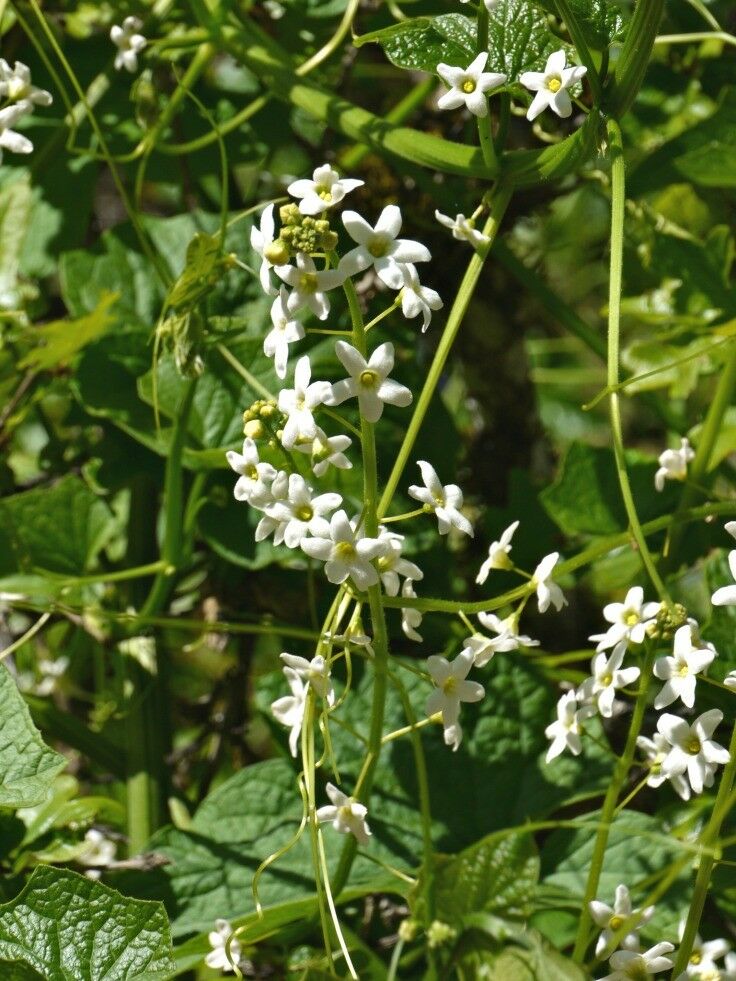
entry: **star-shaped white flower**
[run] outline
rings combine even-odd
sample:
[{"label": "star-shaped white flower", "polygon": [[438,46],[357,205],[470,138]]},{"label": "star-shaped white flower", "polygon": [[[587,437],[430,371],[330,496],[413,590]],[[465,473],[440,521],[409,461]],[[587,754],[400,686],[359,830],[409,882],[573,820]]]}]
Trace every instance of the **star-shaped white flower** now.
[{"label": "star-shaped white flower", "polygon": [[473,663],[472,651],[464,650],[451,662],[439,655],[432,655],[427,660],[427,667],[435,688],[427,700],[426,711],[428,718],[441,712],[446,744],[456,751],[461,742],[462,732],[458,724],[461,703],[470,703],[480,701],[485,696],[485,689],[479,683],[466,680]]},{"label": "star-shaped white flower", "polygon": [[417,461],[425,486],[411,485],[408,489],[409,495],[424,505],[427,510],[434,512],[438,520],[439,533],[445,535],[453,527],[472,537],[474,533],[472,524],[460,511],[463,505],[463,493],[457,484],[442,485],[434,468],[426,461]]},{"label": "star-shaped white flower", "polygon": [[611,625],[605,633],[593,635],[589,639],[598,641],[597,650],[601,651],[613,647],[623,640],[635,644],[643,644],[647,629],[653,623],[660,608],[660,604],[656,602],[644,602],[644,594],[641,586],[630,587],[623,603],[608,603],[603,610],[604,619]]},{"label": "star-shaped white flower", "polygon": [[270,271],[275,265],[267,256],[269,248],[275,241],[274,205],[270,204],[261,212],[259,226],[252,226],[250,233],[250,245],[262,259],[259,274],[261,286],[265,293],[272,295],[277,293],[271,282]]},{"label": "star-shaped white flower", "polygon": [[416,582],[423,579],[423,572],[417,565],[402,556],[404,537],[381,526],[379,530],[379,539],[387,541],[388,549],[384,555],[380,557],[377,564],[379,575],[385,591],[388,596],[397,596],[400,588],[400,575]]},{"label": "star-shaped white flower", "polygon": [[401,211],[397,205],[388,205],[383,210],[373,228],[362,216],[352,210],[344,212],[342,219],[347,232],[358,245],[341,259],[339,266],[345,276],[351,276],[374,265],[378,277],[390,288],[398,291],[405,281],[399,264],[428,261],[432,258],[429,250],[419,242],[398,238],[402,223]]},{"label": "star-shaped white flower", "polygon": [[694,793],[700,794],[704,787],[712,785],[714,772],[718,765],[728,763],[730,758],[728,751],[710,738],[723,717],[723,713],[716,708],[702,714],[690,725],[684,720],[676,716],[666,713],[659,717],[657,728],[672,747],[662,764],[662,772],[667,776],[686,772]]},{"label": "star-shaped white flower", "polygon": [[666,682],[656,697],[654,705],[657,710],[669,705],[678,698],[689,708],[693,707],[695,699],[696,675],[710,665],[716,656],[713,649],[705,647],[696,647],[693,641],[693,627],[689,624],[685,624],[676,631],[674,638],[673,655],[658,659],[654,666],[654,674],[658,678]]},{"label": "star-shaped white flower", "polygon": [[330,307],[327,292],[342,285],[345,279],[345,274],[338,269],[329,269],[318,271],[313,259],[305,253],[298,253],[296,257],[296,266],[288,265],[275,265],[275,272],[286,284],[292,287],[287,303],[289,312],[293,313],[306,306],[321,320],[327,319]]},{"label": "star-shaped white flower", "polygon": [[278,722],[290,729],[289,744],[291,755],[296,758],[298,751],[298,745],[305,709],[307,693],[307,688],[298,672],[290,667],[285,667],[283,671],[291,691],[291,695],[280,697],[271,704],[271,711]]},{"label": "star-shaped white flower", "polygon": [[16,61],[12,69],[5,59],[0,58],[0,97],[15,103],[24,102],[30,110],[35,104],[44,107],[51,105],[53,100],[49,92],[33,85],[31,81],[31,72],[26,64]]},{"label": "star-shaped white flower", "polygon": [[465,241],[472,245],[476,248],[481,245],[485,245],[490,242],[490,238],[478,230],[473,219],[466,218],[463,214],[458,213],[455,218],[442,214],[439,210],[435,210],[435,217],[438,222],[452,232],[453,238],[460,241]]},{"label": "star-shaped white flower", "polygon": [[[734,584],[718,588],[712,595],[711,601],[714,606],[719,606],[732,605],[736,604],[736,583]],[[736,581],[736,550],[731,550],[728,555],[729,568],[732,576]],[[736,521],[725,524],[726,530],[733,535],[736,535]]]},{"label": "star-shaped white flower", "polygon": [[511,568],[511,562],[508,557],[511,549],[511,540],[520,522],[516,520],[504,530],[499,541],[495,541],[489,546],[488,557],[483,563],[476,578],[476,583],[483,585],[492,569],[503,570]]},{"label": "star-shaped white flower", "polygon": [[443,306],[443,302],[436,291],[421,284],[415,266],[410,263],[400,263],[399,268],[403,277],[403,284],[400,294],[402,313],[406,319],[413,319],[421,315],[423,321],[422,332],[426,332],[431,322],[432,311],[440,310]]},{"label": "star-shaped white flower", "polygon": [[488,73],[483,71],[488,61],[488,52],[481,52],[466,69],[439,63],[436,69],[437,73],[450,89],[439,98],[437,105],[440,110],[455,109],[465,105],[470,112],[478,117],[484,117],[489,114],[487,93],[507,82],[507,75],[499,73]]},{"label": "star-shaped white flower", "polygon": [[263,348],[264,353],[267,357],[274,358],[275,373],[279,379],[285,379],[289,354],[289,345],[304,338],[305,334],[303,325],[295,319],[288,307],[288,291],[282,286],[271,307],[272,330],[264,337]]},{"label": "star-shaped white flower", "polygon": [[109,866],[115,859],[117,846],[115,842],[105,836],[102,832],[95,828],[91,828],[85,834],[83,843],[84,851],[76,857],[77,861],[85,865],[99,867]]},{"label": "star-shaped white flower", "polygon": [[604,652],[598,653],[593,657],[591,664],[592,675],[583,682],[578,690],[577,699],[586,702],[596,701],[599,712],[604,718],[611,718],[616,690],[628,686],[640,676],[639,667],[621,668],[626,651],[626,642],[621,642],[614,649],[608,658]]},{"label": "star-shaped white flower", "polygon": [[346,194],[365,184],[362,180],[344,178],[340,178],[338,172],[327,164],[314,169],[312,180],[302,179],[292,182],[288,187],[288,191],[293,197],[300,198],[299,211],[305,215],[317,215],[342,201]]},{"label": "star-shaped white flower", "polygon": [[401,407],[407,407],[412,401],[412,393],[407,387],[388,377],[394,366],[394,348],[392,343],[387,342],[378,346],[367,361],[355,347],[343,341],[337,341],[335,347],[336,354],[350,376],[332,385],[330,405],[339,405],[352,397],[357,397],[360,413],[370,424],[380,420],[385,403]]},{"label": "star-shaped white flower", "polygon": [[297,441],[294,446],[295,450],[311,456],[311,464],[313,473],[318,477],[324,476],[330,466],[340,469],[352,469],[352,462],[345,456],[344,451],[351,446],[352,440],[346,435],[340,435],[328,437],[321,428],[317,427],[316,436],[311,440]]},{"label": "star-shaped white flower", "polygon": [[353,524],[348,519],[344,510],[340,510],[333,515],[330,522],[329,535],[304,539],[301,544],[304,552],[314,558],[325,562],[325,574],[331,583],[338,585],[351,578],[359,590],[365,590],[379,582],[379,575],[373,561],[386,553],[388,546],[386,542],[376,538],[362,537],[356,532]]},{"label": "star-shaped white flower", "polygon": [[119,70],[124,67],[130,73],[136,72],[138,65],[137,55],[146,47],[147,39],[139,33],[143,25],[141,20],[133,15],[124,19],[122,26],[114,25],[110,32],[110,38],[118,49],[114,64],[115,69]]},{"label": "star-shaped white flower", "polygon": [[[266,501],[260,497],[253,498],[248,502],[252,507],[263,511],[272,504],[286,499],[288,492],[288,484],[289,474],[285,471],[278,471],[271,484],[269,497]],[[279,518],[264,513],[256,528],[254,536],[256,542],[260,542],[273,535],[274,544],[279,546],[283,541],[286,524]]]},{"label": "star-shaped white flower", "polygon": [[11,128],[28,112],[31,105],[21,102],[6,107],[0,111],[0,163],[2,159],[2,150],[7,149],[14,153],[27,154],[33,152],[33,144],[29,139]]},{"label": "star-shaped white flower", "polygon": [[583,78],[587,70],[584,66],[566,67],[566,53],[561,49],[548,57],[544,72],[523,72],[518,79],[524,87],[536,93],[527,113],[527,120],[532,121],[549,107],[560,118],[568,118],[572,112],[572,104],[568,90],[574,83]]},{"label": "star-shaped white flower", "polygon": [[[520,647],[526,647],[539,646],[539,641],[518,633],[518,613],[513,613],[503,619],[490,612],[479,612],[478,618],[482,625],[499,635],[491,641],[495,653],[515,651]],[[482,666],[476,658],[476,666]]]},{"label": "star-shaped white flower", "polygon": [[659,457],[659,468],[655,475],[655,486],[658,491],[662,491],[666,480],[673,480],[684,481],[687,476],[687,465],[694,458],[695,454],[687,438],[681,438],[681,449],[666,449]]},{"label": "star-shaped white flower", "polygon": [[649,775],[646,782],[651,788],[657,788],[669,780],[676,793],[684,800],[689,800],[691,793],[690,786],[683,774],[665,774],[662,770],[662,764],[667,756],[671,747],[668,741],[657,731],[651,739],[640,735],[637,739],[637,746],[644,754],[646,763],[649,768]]},{"label": "star-shaped white flower", "polygon": [[595,950],[596,957],[600,958],[622,929],[629,930],[619,942],[624,949],[639,950],[638,930],[651,919],[656,908],[652,905],[641,910],[633,909],[628,888],[622,884],[616,887],[613,908],[598,900],[590,901],[589,906],[592,919],[602,930],[598,938]]},{"label": "star-shaped white flower", "polygon": [[230,923],[224,919],[216,919],[215,924],[215,930],[210,932],[208,938],[212,950],[206,955],[204,960],[207,967],[226,973],[234,973],[235,969],[234,965],[239,963],[242,953],[241,946],[237,938],[230,939],[233,933],[233,929]]},{"label": "star-shaped white flower", "polygon": [[280,656],[282,661],[305,681],[312,686],[316,693],[327,700],[330,705],[334,703],[334,692],[330,677],[329,667],[324,657],[320,655],[316,655],[310,660],[284,651]]},{"label": "star-shaped white flower", "polygon": [[283,539],[288,548],[298,548],[307,536],[325,537],[329,535],[329,523],[326,517],[342,504],[342,497],[336,493],[329,493],[313,496],[313,491],[301,474],[292,473],[289,477],[288,489],[286,499],[266,506],[266,514],[284,524]]},{"label": "star-shaped white flower", "polygon": [[243,443],[242,454],[232,451],[226,451],[226,458],[232,470],[240,476],[234,487],[234,496],[237,501],[244,501],[259,506],[264,507],[272,501],[271,486],[277,472],[271,464],[260,461],[258,447],[252,438],[246,437]]},{"label": "star-shaped white flower", "polygon": [[609,963],[614,972],[599,981],[643,981],[650,976],[672,968],[674,962],[665,955],[674,952],[674,946],[667,942],[661,942],[644,952],[640,952],[624,950],[615,952],[611,957]]},{"label": "star-shaped white flower", "polygon": [[[725,939],[720,939],[704,942],[700,935],[696,933],[687,966],[684,972],[677,977],[676,981],[687,981],[687,979],[701,979],[701,981],[710,981],[711,977],[715,981],[720,981],[725,978],[716,962],[726,956],[730,950],[731,945]],[[678,940],[682,942],[686,925],[686,919],[682,919],[679,924],[678,933]]]},{"label": "star-shaped white flower", "polygon": [[278,400],[278,408],[288,417],[280,440],[286,449],[291,450],[299,442],[315,440],[318,428],[312,412],[320,405],[326,404],[331,397],[332,387],[329,382],[323,381],[310,382],[311,376],[311,362],[306,354],[297,361],[294,373],[294,389],[281,389]]},{"label": "star-shaped white flower", "polygon": [[571,690],[560,697],[556,707],[557,719],[545,728],[545,736],[552,741],[546,755],[546,762],[549,763],[567,749],[575,755],[579,755],[582,750],[582,723],[596,712],[592,706],[579,706],[575,692]]},{"label": "star-shaped white flower", "polygon": [[[407,638],[415,642],[419,643],[423,642],[423,637],[418,633],[417,628],[421,625],[423,617],[421,610],[411,607],[402,608],[401,609],[402,620],[401,623],[402,631]],[[413,581],[407,578],[402,585],[401,593],[402,598],[417,599],[417,595],[413,587]]]},{"label": "star-shaped white flower", "polygon": [[334,829],[340,833],[349,833],[353,835],[361,846],[367,845],[372,834],[366,821],[367,813],[367,807],[351,797],[346,795],[331,783],[327,782],[326,791],[331,803],[317,809],[316,815],[319,822],[331,822]]},{"label": "star-shaped white flower", "polygon": [[538,565],[533,575],[531,582],[536,590],[539,612],[544,613],[549,608],[550,604],[554,606],[555,610],[560,611],[567,603],[561,588],[551,579],[552,573],[560,558],[559,553],[555,552],[544,557]]}]

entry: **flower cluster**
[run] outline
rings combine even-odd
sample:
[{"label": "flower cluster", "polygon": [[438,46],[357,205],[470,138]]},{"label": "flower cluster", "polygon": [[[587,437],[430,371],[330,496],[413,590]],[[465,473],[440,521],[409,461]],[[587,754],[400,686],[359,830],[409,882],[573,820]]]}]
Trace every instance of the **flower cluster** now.
[{"label": "flower cluster", "polygon": [[110,31],[110,39],[117,49],[114,65],[116,70],[125,69],[131,73],[136,73],[138,66],[138,55],[147,46],[147,39],[140,33],[144,24],[137,16],[127,16],[121,25],[114,25]]},{"label": "flower cluster", "polygon": [[32,113],[36,106],[48,107],[52,102],[51,93],[32,85],[30,68],[17,60],[12,68],[5,59],[0,58],[0,99],[4,105],[0,109],[0,163],[2,159],[2,151],[6,149],[15,153],[28,154],[33,151],[33,144],[27,137],[15,131],[16,124],[22,119]]}]

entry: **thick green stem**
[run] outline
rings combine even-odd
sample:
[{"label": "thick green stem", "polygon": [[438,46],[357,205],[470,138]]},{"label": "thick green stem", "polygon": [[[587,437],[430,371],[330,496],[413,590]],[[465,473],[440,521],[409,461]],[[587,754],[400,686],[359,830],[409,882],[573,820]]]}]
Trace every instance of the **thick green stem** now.
[{"label": "thick green stem", "polygon": [[620,119],[632,104],[642,84],[650,59],[652,49],[664,7],[664,0],[639,0],[634,9],[633,15],[627,31],[626,38],[616,63],[613,85],[608,89],[605,109],[613,118]]},{"label": "thick green stem", "polygon": [[[486,103],[487,112],[485,116],[477,118],[477,124],[480,144],[484,160],[491,172],[496,172],[498,167],[498,160],[495,147],[492,128],[492,117]],[[476,49],[478,53],[487,52],[489,41],[489,22],[488,11],[483,0],[478,0],[477,11],[477,38]]]},{"label": "thick green stem", "polygon": [[583,64],[587,70],[586,76],[596,103],[600,102],[602,91],[600,78],[594,61],[586,41],[584,33],[567,0],[556,0],[558,12],[567,27],[568,31]]},{"label": "thick green stem", "polygon": [[656,650],[654,642],[648,641],[645,656],[641,668],[640,683],[629,730],[623,753],[618,762],[602,805],[599,827],[595,841],[586,885],[573,955],[573,959],[579,963],[583,961],[588,942],[589,931],[592,922],[589,910],[589,903],[596,898],[611,827],[615,814],[618,798],[626,780],[633,761],[637,739],[640,733],[646,708]]}]

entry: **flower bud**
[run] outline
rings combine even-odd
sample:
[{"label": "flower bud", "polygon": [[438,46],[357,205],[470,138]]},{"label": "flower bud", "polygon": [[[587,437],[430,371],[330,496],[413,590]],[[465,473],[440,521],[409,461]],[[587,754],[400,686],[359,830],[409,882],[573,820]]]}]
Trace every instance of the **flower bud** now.
[{"label": "flower bud", "polygon": [[290,254],[287,244],[279,238],[274,241],[265,247],[263,254],[266,259],[274,265],[283,265],[288,262]]},{"label": "flower bud", "polygon": [[257,419],[253,419],[245,423],[244,428],[244,434],[249,437],[255,439],[262,438],[265,434],[265,428],[262,422]]}]

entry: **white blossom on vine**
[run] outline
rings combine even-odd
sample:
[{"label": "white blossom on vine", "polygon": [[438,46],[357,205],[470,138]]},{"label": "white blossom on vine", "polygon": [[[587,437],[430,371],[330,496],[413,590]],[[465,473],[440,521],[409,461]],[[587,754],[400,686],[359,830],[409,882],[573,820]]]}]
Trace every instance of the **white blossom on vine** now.
[{"label": "white blossom on vine", "polygon": [[306,705],[307,687],[299,673],[290,667],[284,667],[283,672],[291,691],[290,695],[283,696],[271,703],[271,711],[275,719],[290,730],[289,739],[289,747],[292,756],[296,758],[298,751],[298,744]]},{"label": "white blossom on vine", "polygon": [[384,555],[379,558],[377,564],[379,574],[384,590],[389,597],[398,595],[400,587],[400,575],[415,582],[423,578],[423,572],[416,564],[403,557],[402,553],[404,537],[383,527],[379,531],[379,538],[387,542],[388,548]]},{"label": "white blossom on vine", "polygon": [[663,491],[666,480],[684,481],[687,476],[688,463],[694,458],[695,454],[687,438],[682,437],[680,449],[666,449],[659,457],[659,468],[655,474],[655,486],[658,491]]},{"label": "white blossom on vine", "polygon": [[595,951],[596,957],[600,958],[623,929],[627,931],[616,945],[635,951],[639,949],[638,930],[651,919],[655,911],[655,906],[650,906],[640,910],[633,908],[629,891],[625,885],[621,884],[616,887],[613,907],[598,900],[590,901],[589,906],[591,917],[596,925],[602,928],[597,941]]},{"label": "white blossom on vine", "polygon": [[242,454],[232,451],[227,451],[226,456],[228,463],[233,471],[239,475],[234,488],[234,496],[236,500],[248,502],[256,506],[262,505],[264,507],[273,500],[271,486],[277,472],[271,464],[260,460],[257,444],[252,438],[246,437],[243,443]]},{"label": "white blossom on vine", "polygon": [[338,269],[318,270],[311,256],[301,252],[296,255],[296,265],[275,265],[274,270],[281,280],[292,288],[287,301],[288,310],[293,313],[306,306],[321,320],[326,320],[330,307],[326,293],[342,285],[346,276]]},{"label": "white blossom on vine", "polygon": [[288,417],[282,433],[281,442],[285,448],[291,450],[298,442],[314,440],[317,434],[317,426],[313,413],[317,407],[328,402],[331,397],[332,386],[326,381],[311,382],[311,364],[309,356],[305,355],[297,361],[294,373],[294,389],[281,389],[278,399],[278,408]]},{"label": "white blossom on vine", "polygon": [[400,295],[402,313],[406,319],[413,319],[421,315],[423,321],[422,326],[422,333],[426,332],[431,322],[432,312],[443,308],[443,301],[435,290],[421,284],[418,275],[415,265],[411,263],[401,263],[399,266],[403,279]]},{"label": "white blossom on vine", "polygon": [[261,213],[259,227],[253,226],[250,232],[250,242],[252,249],[262,258],[259,273],[260,285],[266,294],[273,295],[277,293],[271,282],[270,271],[274,268],[274,264],[268,257],[268,250],[275,240],[274,204],[269,204]]},{"label": "white blossom on vine", "polygon": [[575,691],[569,691],[561,696],[557,704],[557,719],[546,727],[545,735],[551,742],[546,755],[546,763],[550,762],[568,749],[573,755],[579,755],[582,750],[582,723],[594,714],[595,710],[591,705],[579,705]]},{"label": "white blossom on vine", "polygon": [[508,80],[506,74],[483,71],[489,58],[488,52],[482,52],[465,68],[453,66],[443,63],[438,64],[436,70],[443,82],[448,86],[448,90],[437,101],[438,108],[442,110],[450,110],[465,106],[474,116],[483,117],[488,116],[488,93],[502,85]]},{"label": "white blossom on vine", "polygon": [[539,613],[545,613],[551,604],[559,612],[563,606],[567,605],[567,601],[559,585],[552,580],[552,573],[560,558],[559,553],[555,552],[544,557],[538,565],[532,577],[531,584],[536,590]]},{"label": "white blossom on vine", "polygon": [[333,829],[343,834],[351,833],[360,845],[367,845],[372,834],[366,820],[367,814],[367,807],[351,797],[346,795],[331,783],[327,782],[326,791],[331,803],[318,808],[316,814],[318,821],[323,822],[332,822]]},{"label": "white blossom on vine", "polygon": [[220,918],[215,921],[215,929],[209,933],[208,938],[211,949],[204,958],[206,966],[214,970],[218,970],[224,973],[234,973],[235,969],[234,964],[238,964],[242,955],[241,946],[238,939],[232,937],[234,931],[230,923],[226,920]]},{"label": "white blossom on vine", "polygon": [[691,725],[682,718],[666,713],[659,717],[657,728],[670,745],[670,750],[661,765],[663,773],[668,776],[686,773],[694,794],[700,794],[704,787],[712,785],[717,766],[728,763],[730,758],[728,750],[711,739],[714,731],[722,720],[723,714],[719,709],[711,709],[698,717]]},{"label": "white blossom on vine", "polygon": [[147,40],[140,32],[143,26],[142,22],[138,17],[128,16],[123,21],[122,25],[114,25],[110,31],[110,39],[118,49],[115,59],[114,66],[117,71],[124,67],[130,73],[136,72],[138,67],[138,54],[147,46]]},{"label": "white blossom on vine", "polygon": [[316,477],[322,477],[327,471],[330,466],[340,469],[352,469],[352,463],[343,452],[353,444],[351,438],[346,435],[339,435],[328,437],[322,429],[317,427],[316,434],[312,440],[308,439],[296,442],[293,449],[299,452],[310,455],[312,470]]},{"label": "white blossom on vine", "polygon": [[263,343],[263,351],[266,356],[274,359],[274,366],[277,377],[283,380],[286,375],[289,352],[289,345],[304,338],[305,334],[303,325],[294,318],[288,307],[288,291],[282,286],[271,307],[272,330],[265,336]]},{"label": "white blossom on vine", "polygon": [[432,655],[427,660],[427,667],[435,689],[428,697],[426,711],[428,718],[441,713],[443,723],[445,743],[456,752],[462,740],[462,731],[459,725],[460,707],[462,703],[472,703],[481,700],[485,694],[485,689],[479,683],[467,680],[467,676],[473,665],[473,655],[471,651],[465,650],[460,652],[452,662],[440,655]]},{"label": "white blossom on vine", "polygon": [[505,570],[511,568],[512,563],[508,557],[512,546],[511,541],[514,534],[518,527],[520,522],[516,520],[502,532],[499,541],[493,541],[488,550],[488,558],[482,563],[475,582],[481,585],[485,583],[491,570]]},{"label": "white blossom on vine", "polygon": [[[518,633],[518,613],[515,612],[503,619],[492,613],[483,611],[478,614],[478,618],[482,625],[498,635],[492,642],[496,652],[508,652],[516,650],[521,647],[528,647],[539,646],[539,641],[533,639],[529,636]],[[476,659],[476,666],[481,666]]]},{"label": "white blossom on vine", "polygon": [[9,150],[14,153],[27,154],[33,152],[33,144],[28,138],[17,132],[13,128],[16,124],[28,111],[27,107],[23,102],[10,105],[0,111],[0,163],[2,159],[2,150]]},{"label": "white blossom on vine", "polygon": [[300,474],[292,473],[289,477],[286,499],[268,505],[265,510],[267,515],[283,523],[284,527],[283,536],[284,543],[290,548],[298,548],[308,535],[323,537],[329,534],[329,522],[326,518],[342,504],[342,496],[336,493],[330,492],[314,496],[313,490]]},{"label": "white blossom on vine", "polygon": [[46,107],[50,106],[53,100],[50,93],[32,84],[31,72],[28,66],[16,60],[12,69],[6,59],[0,58],[0,97],[14,103],[24,103],[27,111],[31,111],[35,105]]},{"label": "white blossom on vine", "polygon": [[[421,610],[411,607],[401,607],[401,621],[402,631],[407,638],[415,642],[419,643],[423,642],[423,637],[418,633],[418,629],[421,625],[423,618]],[[401,594],[402,598],[414,599],[418,598],[413,586],[413,581],[407,578],[402,585]]]},{"label": "white blossom on vine", "polygon": [[[273,535],[274,544],[279,546],[283,541],[286,522],[265,512],[256,528],[254,537],[256,542],[260,542]],[[250,503],[252,507],[262,511],[274,503],[285,500],[288,492],[288,482],[289,474],[285,471],[278,471],[271,484],[269,499],[263,503],[259,500],[251,499]]]},{"label": "white blossom on vine", "polygon": [[474,533],[471,522],[460,512],[463,505],[463,495],[459,486],[455,484],[442,485],[434,468],[428,461],[417,461],[425,486],[411,485],[408,489],[409,495],[424,505],[425,509],[437,515],[439,534],[446,535],[453,526],[459,531],[472,537]]},{"label": "white blossom on vine", "polygon": [[337,341],[334,350],[349,376],[331,386],[330,405],[339,405],[350,398],[357,396],[360,414],[370,423],[376,423],[381,417],[385,403],[405,408],[412,402],[412,393],[407,387],[388,377],[394,365],[394,346],[389,342],[383,343],[374,350],[368,360],[353,346],[343,341]]},{"label": "white blossom on vine", "polygon": [[[718,981],[724,976],[721,972],[721,967],[716,963],[727,955],[731,948],[729,942],[721,938],[705,942],[700,935],[696,934],[685,971],[679,975],[676,981],[687,981],[687,979],[701,979],[701,981],[708,981],[712,978]],[[686,925],[686,918],[682,918],[679,924],[678,931],[678,940],[682,943]]]},{"label": "white blossom on vine", "polygon": [[679,698],[686,707],[692,708],[695,702],[696,676],[712,663],[716,655],[711,647],[696,647],[693,638],[693,626],[686,624],[676,630],[674,637],[673,654],[659,659],[654,663],[654,675],[665,683],[656,697],[654,705],[656,709],[664,708]]},{"label": "white blossom on vine", "polygon": [[365,590],[379,582],[378,572],[373,561],[386,553],[388,546],[386,542],[377,538],[363,537],[355,529],[354,524],[349,521],[344,510],[339,510],[332,516],[328,534],[304,539],[300,545],[306,554],[325,563],[325,574],[331,583],[338,585],[350,578],[354,582],[358,589]]},{"label": "white blossom on vine", "polygon": [[311,660],[283,651],[280,656],[282,661],[292,670],[296,672],[300,678],[310,684],[316,693],[327,700],[330,705],[334,702],[334,692],[330,677],[330,671],[326,659],[321,655],[315,655]]},{"label": "white blossom on vine", "polygon": [[677,794],[684,800],[689,800],[691,793],[690,785],[682,773],[665,773],[662,768],[662,764],[666,758],[671,748],[670,744],[661,733],[655,732],[651,739],[642,735],[637,738],[637,746],[644,754],[645,762],[649,769],[649,774],[646,781],[647,785],[653,788],[657,788],[669,781]]},{"label": "white blossom on vine", "polygon": [[532,121],[548,108],[561,118],[568,118],[572,112],[572,104],[568,90],[576,82],[583,78],[587,70],[584,66],[567,66],[565,50],[560,49],[548,57],[544,72],[524,72],[519,77],[520,84],[536,93],[527,112],[527,120]]},{"label": "white blossom on vine", "polygon": [[579,688],[577,695],[578,699],[585,702],[595,702],[601,715],[606,718],[611,718],[616,691],[634,682],[640,676],[640,669],[635,666],[623,669],[622,664],[627,648],[626,641],[621,641],[613,650],[608,657],[605,652],[597,653],[593,658],[591,664],[592,676],[586,679]]},{"label": "white blossom on vine", "polygon": [[[734,584],[718,588],[712,595],[711,601],[714,606],[723,606],[736,604],[736,582]],[[730,551],[728,555],[728,560],[730,572],[733,579],[736,580],[736,549]],[[736,521],[732,522],[728,522],[725,527],[730,534],[736,535]]]},{"label": "white blossom on vine", "polygon": [[455,218],[442,214],[439,210],[435,210],[435,218],[442,226],[450,230],[454,239],[467,242],[475,247],[489,244],[490,238],[475,227],[475,223],[473,219],[466,218],[463,214],[457,214]]},{"label": "white blossom on vine", "polygon": [[736,669],[727,675],[724,679],[723,684],[727,687],[736,690]]},{"label": "white blossom on vine", "polygon": [[347,178],[340,178],[339,173],[327,164],[314,169],[312,179],[300,179],[293,182],[287,188],[289,194],[300,199],[299,210],[304,215],[316,215],[340,203],[346,195],[364,184],[362,180]]},{"label": "white blossom on vine", "polygon": [[355,211],[345,211],[342,217],[343,223],[350,237],[357,243],[357,247],[348,252],[339,263],[344,276],[351,276],[372,266],[383,283],[391,289],[399,290],[404,282],[404,276],[399,264],[429,261],[432,256],[426,246],[416,241],[398,238],[402,223],[401,210],[395,205],[388,205],[383,209],[374,228]]},{"label": "white blossom on vine", "polygon": [[605,633],[593,635],[589,639],[598,642],[596,650],[601,651],[615,646],[623,640],[635,644],[643,643],[648,628],[653,625],[661,604],[657,602],[644,602],[644,593],[642,587],[634,586],[629,589],[623,602],[608,603],[603,610],[604,619],[611,625]]},{"label": "white blossom on vine", "polygon": [[674,946],[668,942],[662,942],[643,952],[624,950],[615,952],[610,958],[609,963],[614,972],[607,975],[599,981],[646,981],[646,978],[670,969],[674,966],[672,960],[666,956],[674,951]]}]

